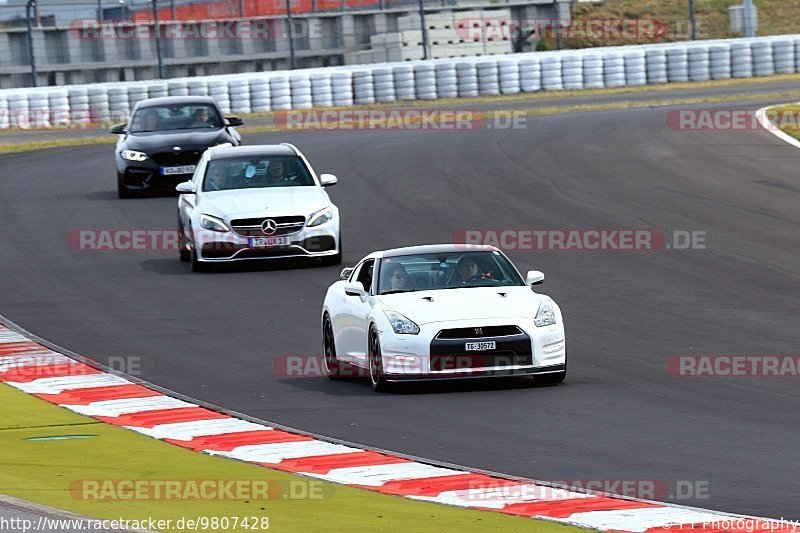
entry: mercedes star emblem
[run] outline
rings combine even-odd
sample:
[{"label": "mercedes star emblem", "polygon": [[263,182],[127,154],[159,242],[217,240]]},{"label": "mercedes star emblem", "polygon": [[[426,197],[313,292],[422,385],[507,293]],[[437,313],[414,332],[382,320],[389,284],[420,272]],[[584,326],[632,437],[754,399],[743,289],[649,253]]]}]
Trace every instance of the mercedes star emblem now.
[{"label": "mercedes star emblem", "polygon": [[271,235],[275,233],[277,229],[277,225],[275,221],[271,219],[267,219],[262,222],[261,227],[262,232],[266,235]]}]

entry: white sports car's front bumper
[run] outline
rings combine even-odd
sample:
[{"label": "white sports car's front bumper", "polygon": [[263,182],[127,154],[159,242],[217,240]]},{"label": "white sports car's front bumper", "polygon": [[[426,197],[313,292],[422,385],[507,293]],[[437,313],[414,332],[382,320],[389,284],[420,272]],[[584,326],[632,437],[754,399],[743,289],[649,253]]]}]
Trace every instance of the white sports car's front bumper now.
[{"label": "white sports car's front bumper", "polygon": [[[387,381],[399,380],[457,379],[477,377],[540,375],[565,371],[566,367],[566,350],[564,329],[561,321],[553,325],[537,327],[531,318],[445,321],[422,325],[417,335],[395,334],[390,327],[380,332],[383,373]],[[466,349],[467,343],[492,343],[495,348],[482,350]]]},{"label": "white sports car's front bumper", "polygon": [[340,247],[339,223],[338,218],[314,227],[303,226],[298,232],[278,236],[289,243],[264,245],[256,240],[268,237],[264,235],[244,235],[234,230],[227,232],[219,232],[202,229],[195,231],[194,239],[198,260],[205,262],[222,262],[273,259],[296,257],[320,257],[333,256],[339,253]]}]

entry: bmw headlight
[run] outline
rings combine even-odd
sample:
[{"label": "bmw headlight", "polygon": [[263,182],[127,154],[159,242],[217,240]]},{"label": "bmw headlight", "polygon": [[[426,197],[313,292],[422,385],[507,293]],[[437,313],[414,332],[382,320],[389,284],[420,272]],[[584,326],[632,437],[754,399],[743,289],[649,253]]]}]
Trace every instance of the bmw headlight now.
[{"label": "bmw headlight", "polygon": [[534,320],[534,322],[537,327],[541,327],[556,324],[556,317],[553,302],[550,300],[544,300],[540,305]]},{"label": "bmw headlight", "polygon": [[227,232],[231,229],[226,225],[222,219],[206,214],[201,214],[201,227],[207,230],[219,232]]},{"label": "bmw headlight", "polygon": [[420,332],[419,326],[402,314],[392,311],[383,311],[392,326],[393,331],[397,334],[406,334],[415,335]]},{"label": "bmw headlight", "polygon": [[333,217],[333,211],[330,206],[315,212],[309,217],[308,227],[313,227],[321,225],[330,221]]},{"label": "bmw headlight", "polygon": [[145,161],[148,157],[146,153],[137,151],[129,150],[122,150],[120,154],[124,159],[131,161],[136,161],[138,162]]}]

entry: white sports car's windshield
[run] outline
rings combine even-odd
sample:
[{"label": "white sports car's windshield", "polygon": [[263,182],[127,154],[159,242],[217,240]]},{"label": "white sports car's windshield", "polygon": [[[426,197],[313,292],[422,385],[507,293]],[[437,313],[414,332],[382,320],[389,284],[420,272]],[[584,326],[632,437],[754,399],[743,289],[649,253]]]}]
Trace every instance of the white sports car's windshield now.
[{"label": "white sports car's windshield", "polygon": [[209,192],[216,191],[261,188],[311,186],[316,185],[314,180],[303,161],[298,156],[270,156],[266,157],[229,158],[209,161],[203,184],[203,191]]},{"label": "white sports car's windshield", "polygon": [[511,264],[502,254],[492,251],[465,251],[434,254],[399,256],[382,259],[380,264],[378,294],[387,294],[416,291],[488,286],[523,286],[524,282]]},{"label": "white sports car's windshield", "polygon": [[194,104],[182,104],[144,107],[139,109],[132,117],[130,131],[132,133],[141,133],[157,131],[166,131],[196,129],[220,129],[223,125],[223,121],[216,108],[212,105],[200,103]]}]

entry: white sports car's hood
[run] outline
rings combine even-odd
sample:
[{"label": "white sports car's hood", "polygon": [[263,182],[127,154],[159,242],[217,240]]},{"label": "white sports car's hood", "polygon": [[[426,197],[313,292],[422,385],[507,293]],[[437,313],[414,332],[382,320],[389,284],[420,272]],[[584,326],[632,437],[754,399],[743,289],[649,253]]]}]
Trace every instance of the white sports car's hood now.
[{"label": "white sports car's hood", "polygon": [[224,218],[233,218],[245,216],[274,215],[308,215],[331,204],[330,199],[322,187],[310,186],[302,187],[282,187],[211,192],[205,192],[201,208],[203,212]]},{"label": "white sports car's hood", "polygon": [[[535,293],[527,286],[502,287],[477,287],[401,293],[378,296],[379,300],[383,305],[404,315],[419,325],[441,321],[520,317],[534,317],[538,309],[542,296]],[[432,301],[425,300],[432,297]]]}]

